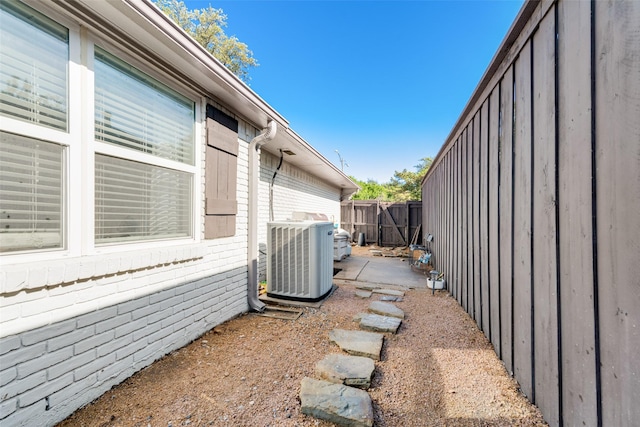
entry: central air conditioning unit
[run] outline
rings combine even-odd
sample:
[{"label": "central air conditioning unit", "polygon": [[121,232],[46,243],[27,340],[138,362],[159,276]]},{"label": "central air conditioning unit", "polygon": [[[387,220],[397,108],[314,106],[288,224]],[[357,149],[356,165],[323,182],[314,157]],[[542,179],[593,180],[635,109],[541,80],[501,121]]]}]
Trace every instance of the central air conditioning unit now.
[{"label": "central air conditioning unit", "polygon": [[318,301],[324,298],[332,290],[333,268],[333,223],[329,222],[305,221],[290,221],[288,222],[269,222],[267,238],[267,296],[277,298],[304,301]]}]

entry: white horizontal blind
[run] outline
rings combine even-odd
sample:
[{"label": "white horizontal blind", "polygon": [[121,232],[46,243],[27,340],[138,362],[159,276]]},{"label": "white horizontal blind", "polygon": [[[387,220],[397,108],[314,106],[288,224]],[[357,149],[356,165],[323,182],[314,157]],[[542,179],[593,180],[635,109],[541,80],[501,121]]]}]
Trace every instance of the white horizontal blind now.
[{"label": "white horizontal blind", "polygon": [[151,154],[159,157],[192,165],[194,164],[194,103],[188,99],[96,46],[95,60],[95,136],[96,140],[121,146]]},{"label": "white horizontal blind", "polygon": [[68,97],[67,93],[69,50],[68,43],[69,38],[67,29],[35,11],[17,2],[2,0],[0,4],[0,114],[44,126],[66,131],[68,119]]},{"label": "white horizontal blind", "polygon": [[95,240],[97,244],[117,242],[151,240],[191,236],[192,174],[98,154],[95,159]]},{"label": "white horizontal blind", "polygon": [[60,248],[64,247],[63,212],[64,188],[64,148],[58,145],[0,131],[0,252],[20,251],[50,248]]}]

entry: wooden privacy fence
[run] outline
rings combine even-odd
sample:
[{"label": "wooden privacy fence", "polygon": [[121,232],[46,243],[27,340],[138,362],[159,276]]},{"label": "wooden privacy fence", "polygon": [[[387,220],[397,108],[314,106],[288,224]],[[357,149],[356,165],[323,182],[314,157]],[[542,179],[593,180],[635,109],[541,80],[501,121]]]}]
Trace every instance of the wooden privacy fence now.
[{"label": "wooden privacy fence", "polygon": [[408,246],[412,240],[421,243],[422,204],[419,200],[400,203],[384,202],[376,200],[350,200],[341,202],[341,227],[350,232],[353,240],[357,243],[361,233],[364,234],[365,243],[387,247]]},{"label": "wooden privacy fence", "polygon": [[434,234],[432,246],[434,266],[445,273],[449,291],[476,321],[526,395],[538,406],[551,426],[636,426],[640,417],[640,247],[640,1],[553,1],[527,1],[422,183],[423,232]]}]

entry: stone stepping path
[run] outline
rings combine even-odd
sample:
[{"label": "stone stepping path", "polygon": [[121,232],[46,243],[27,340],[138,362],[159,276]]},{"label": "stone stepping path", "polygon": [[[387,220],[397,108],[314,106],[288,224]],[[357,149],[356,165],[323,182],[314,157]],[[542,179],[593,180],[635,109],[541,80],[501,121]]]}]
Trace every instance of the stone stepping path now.
[{"label": "stone stepping path", "polygon": [[[396,333],[404,318],[404,311],[388,302],[382,301],[372,301],[368,308],[368,313],[358,313],[353,320],[358,321],[360,328],[368,331],[336,329],[329,332],[329,340],[351,355],[330,354],[316,364],[315,375],[322,379],[303,378],[301,386],[300,397],[303,414],[329,421],[340,426],[373,427],[373,410],[370,396],[366,391],[370,386],[375,367],[374,360],[379,362],[384,338],[383,332]],[[355,296],[359,298],[370,298],[373,293],[380,293],[388,297],[402,300],[405,292],[388,289],[358,289]]]},{"label": "stone stepping path", "polygon": [[330,354],[316,364],[315,371],[317,378],[331,382],[359,388],[367,390],[370,386],[375,367],[374,361],[370,358],[357,356],[349,356],[338,354]]},{"label": "stone stepping path", "polygon": [[382,349],[384,334],[362,331],[353,330],[334,329],[329,334],[329,338],[331,342],[336,344],[343,350],[351,355],[368,357],[374,360],[380,360],[380,354]]},{"label": "stone stepping path", "polygon": [[326,420],[342,426],[367,427],[373,427],[373,412],[371,398],[365,390],[306,377],[302,379],[300,395],[302,413]]}]

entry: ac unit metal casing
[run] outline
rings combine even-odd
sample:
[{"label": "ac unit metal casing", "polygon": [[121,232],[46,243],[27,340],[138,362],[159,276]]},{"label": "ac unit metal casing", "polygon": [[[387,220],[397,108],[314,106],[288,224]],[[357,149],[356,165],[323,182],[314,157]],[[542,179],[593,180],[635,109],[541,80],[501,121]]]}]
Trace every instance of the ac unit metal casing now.
[{"label": "ac unit metal casing", "polygon": [[318,301],[325,297],[332,289],[333,267],[333,223],[329,222],[305,221],[290,221],[288,222],[268,222],[267,227],[267,295],[276,298],[306,301]]}]

